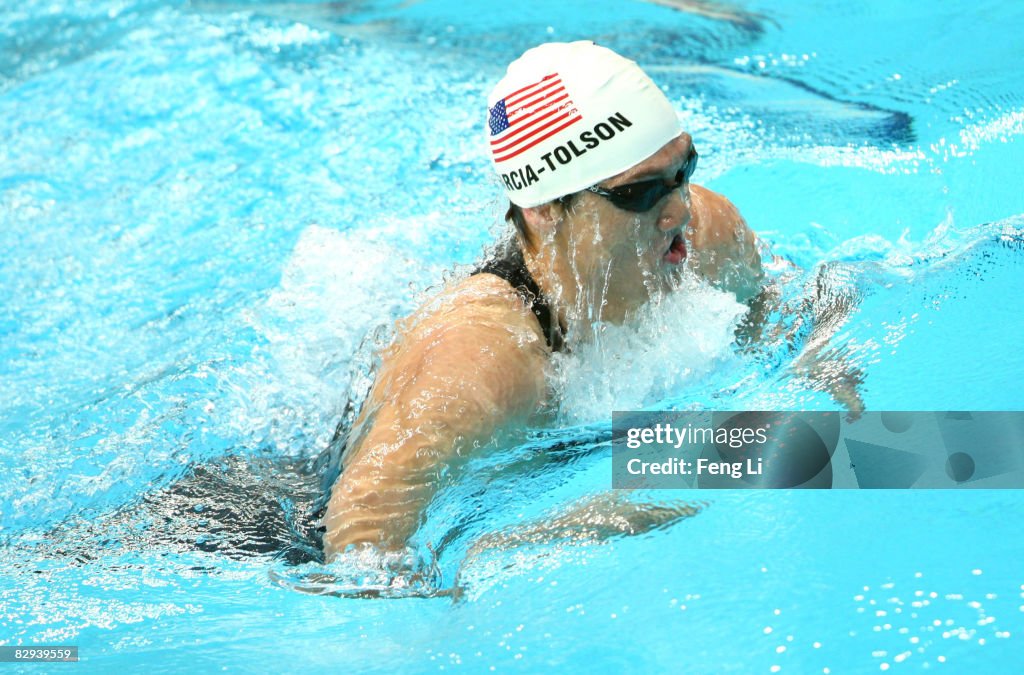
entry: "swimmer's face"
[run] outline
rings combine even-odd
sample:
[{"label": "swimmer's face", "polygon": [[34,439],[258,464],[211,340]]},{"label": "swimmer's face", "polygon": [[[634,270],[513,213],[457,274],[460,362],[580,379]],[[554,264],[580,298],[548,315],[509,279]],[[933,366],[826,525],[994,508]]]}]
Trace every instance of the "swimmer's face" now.
[{"label": "swimmer's face", "polygon": [[[618,321],[648,300],[653,293],[667,290],[673,276],[677,274],[686,258],[683,230],[691,220],[689,182],[684,182],[680,187],[672,191],[646,211],[633,212],[622,209],[603,197],[588,191],[581,192],[563,215],[560,238],[567,238],[568,251],[574,252],[581,271],[587,269],[592,284],[595,276],[601,279],[605,304],[602,314],[607,320]],[[691,155],[692,138],[684,132],[646,160],[596,186],[606,190],[653,179],[662,179],[668,185],[675,184],[678,173]]]}]

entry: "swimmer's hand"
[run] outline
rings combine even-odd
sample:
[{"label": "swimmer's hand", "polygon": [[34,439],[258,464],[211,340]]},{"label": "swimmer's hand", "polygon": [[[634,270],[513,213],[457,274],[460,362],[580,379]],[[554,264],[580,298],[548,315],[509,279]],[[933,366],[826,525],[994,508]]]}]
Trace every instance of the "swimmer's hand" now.
[{"label": "swimmer's hand", "polygon": [[863,384],[864,375],[862,370],[850,362],[840,350],[830,350],[826,352],[812,354],[809,358],[801,360],[802,373],[813,388],[829,394],[833,399],[847,410],[846,421],[853,422],[860,418],[865,409],[863,399],[859,389]]},{"label": "swimmer's hand", "polygon": [[391,550],[382,550],[370,544],[351,545],[327,564],[305,566],[298,568],[283,567],[269,572],[271,580],[284,588],[306,594],[347,598],[370,599],[426,598],[451,596],[454,590],[440,588],[441,576],[433,550],[427,556],[409,547]]}]

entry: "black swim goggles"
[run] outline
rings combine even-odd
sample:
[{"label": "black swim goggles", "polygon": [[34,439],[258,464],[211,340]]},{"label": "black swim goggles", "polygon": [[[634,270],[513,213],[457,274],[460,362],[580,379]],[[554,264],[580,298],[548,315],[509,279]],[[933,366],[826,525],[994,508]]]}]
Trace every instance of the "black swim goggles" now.
[{"label": "black swim goggles", "polygon": [[672,183],[668,184],[661,178],[656,178],[607,189],[594,186],[587,188],[587,190],[608,200],[617,207],[624,210],[638,213],[648,211],[665,197],[688,181],[696,169],[699,154],[691,144],[690,151],[686,160],[677,172]]}]

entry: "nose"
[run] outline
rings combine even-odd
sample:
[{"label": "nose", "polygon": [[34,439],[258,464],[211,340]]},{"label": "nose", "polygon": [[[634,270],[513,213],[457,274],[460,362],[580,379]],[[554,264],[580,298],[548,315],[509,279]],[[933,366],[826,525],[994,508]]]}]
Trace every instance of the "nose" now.
[{"label": "nose", "polygon": [[680,147],[687,151],[693,145],[692,136],[688,133],[684,131],[678,136],[676,140]]},{"label": "nose", "polygon": [[[688,225],[691,219],[689,181],[687,181],[670,195],[660,213],[657,225],[661,231],[666,232]],[[679,154],[680,159],[687,156],[691,149],[693,141],[691,135],[683,131],[675,140],[672,151]]]},{"label": "nose", "polygon": [[689,183],[687,182],[672,192],[661,211],[657,223],[658,228],[665,233],[675,229],[685,227],[690,221],[692,216],[690,208]]}]

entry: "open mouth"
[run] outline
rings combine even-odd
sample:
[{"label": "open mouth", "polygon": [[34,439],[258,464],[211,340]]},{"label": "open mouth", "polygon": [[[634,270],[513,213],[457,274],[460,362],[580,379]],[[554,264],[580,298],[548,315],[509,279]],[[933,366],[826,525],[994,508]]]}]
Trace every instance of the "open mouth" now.
[{"label": "open mouth", "polygon": [[674,265],[681,263],[686,257],[687,251],[684,240],[681,234],[676,234],[672,240],[668,249],[662,258],[667,262]]}]

